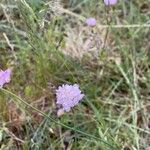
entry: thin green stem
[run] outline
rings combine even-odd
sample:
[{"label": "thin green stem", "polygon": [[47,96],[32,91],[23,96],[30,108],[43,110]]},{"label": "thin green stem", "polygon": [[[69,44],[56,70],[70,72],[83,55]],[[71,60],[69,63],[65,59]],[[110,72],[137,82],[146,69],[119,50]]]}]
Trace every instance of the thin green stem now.
[{"label": "thin green stem", "polygon": [[98,137],[92,135],[88,133],[86,133],[82,131],[72,127],[66,125],[58,121],[57,121],[53,118],[44,113],[31,105],[18,96],[11,92],[3,88],[0,89],[2,92],[3,90],[3,92],[8,94],[12,96],[27,106],[39,113],[43,116],[49,119],[53,122],[64,127],[68,129],[79,133],[90,138],[101,141],[102,142],[108,146],[111,150],[116,150],[120,148],[116,148],[110,144],[103,140]]}]

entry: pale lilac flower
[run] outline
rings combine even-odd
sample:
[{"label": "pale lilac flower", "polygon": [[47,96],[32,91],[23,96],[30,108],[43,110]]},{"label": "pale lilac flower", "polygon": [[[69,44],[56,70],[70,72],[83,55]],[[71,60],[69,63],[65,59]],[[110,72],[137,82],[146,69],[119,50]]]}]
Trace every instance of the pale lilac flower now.
[{"label": "pale lilac flower", "polygon": [[71,108],[78,104],[80,100],[84,97],[84,94],[81,94],[81,92],[79,88],[79,85],[76,84],[72,85],[64,84],[66,85],[59,86],[57,90],[56,91],[56,103],[60,105],[61,105],[63,110],[68,112],[68,110],[69,112]]},{"label": "pale lilac flower", "polygon": [[118,0],[104,0],[105,5],[109,6],[110,5],[115,5],[116,4]]},{"label": "pale lilac flower", "polygon": [[87,17],[86,22],[87,25],[92,27],[96,25],[96,19],[94,18],[88,18]]},{"label": "pale lilac flower", "polygon": [[0,73],[0,88],[2,88],[5,83],[9,83],[11,79],[10,77],[11,75],[11,69],[8,69],[4,71],[1,70]]}]

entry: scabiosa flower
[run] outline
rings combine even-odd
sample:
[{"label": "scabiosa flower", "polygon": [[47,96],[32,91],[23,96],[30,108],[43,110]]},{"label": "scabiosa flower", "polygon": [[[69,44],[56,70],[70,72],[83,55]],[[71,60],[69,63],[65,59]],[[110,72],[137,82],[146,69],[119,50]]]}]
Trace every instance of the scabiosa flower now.
[{"label": "scabiosa flower", "polygon": [[94,18],[88,18],[87,17],[86,22],[87,25],[92,27],[96,25],[96,19]]},{"label": "scabiosa flower", "polygon": [[0,88],[2,88],[5,83],[9,83],[11,79],[10,77],[11,75],[11,69],[8,69],[4,71],[1,70],[0,73]]},{"label": "scabiosa flower", "polygon": [[110,5],[115,5],[116,4],[118,0],[104,0],[105,5],[109,6]]},{"label": "scabiosa flower", "polygon": [[68,112],[68,110],[69,112],[71,108],[78,104],[80,100],[84,97],[84,94],[81,94],[81,92],[79,88],[79,85],[76,84],[72,85],[65,84],[64,86],[64,83],[61,87],[60,85],[56,91],[56,103],[60,105],[61,105],[63,110]]}]

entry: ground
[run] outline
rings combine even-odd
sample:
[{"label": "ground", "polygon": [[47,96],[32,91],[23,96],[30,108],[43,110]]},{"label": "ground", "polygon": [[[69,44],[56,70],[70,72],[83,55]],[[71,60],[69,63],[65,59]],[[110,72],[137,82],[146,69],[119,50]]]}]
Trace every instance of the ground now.
[{"label": "ground", "polygon": [[[12,150],[21,149],[46,150],[55,149],[74,150],[78,149],[97,150],[104,150],[108,149],[113,150],[150,150],[150,57],[150,2],[142,0],[133,1],[129,0],[123,1],[119,1],[113,6],[106,6],[102,0],[59,0],[55,1],[51,0],[0,0],[0,69],[5,71],[8,67],[12,69],[11,82],[6,84],[0,90],[0,128],[0,149],[8,149]],[[59,111],[60,107],[56,103],[56,89],[63,84],[78,84],[82,92],[85,96],[78,104],[68,112]],[[97,22],[95,26],[91,27],[86,24],[86,19],[91,17],[95,18]]]}]

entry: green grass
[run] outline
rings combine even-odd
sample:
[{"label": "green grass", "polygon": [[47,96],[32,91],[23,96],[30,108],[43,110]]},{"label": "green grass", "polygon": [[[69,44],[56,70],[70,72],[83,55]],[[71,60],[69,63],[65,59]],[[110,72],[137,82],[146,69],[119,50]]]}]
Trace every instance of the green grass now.
[{"label": "green grass", "polygon": [[[150,43],[150,28],[149,24],[150,12],[150,5],[148,1],[120,1],[116,6],[107,8],[104,5],[101,0],[84,0],[80,1],[74,0],[63,1],[64,8],[62,9],[55,3],[48,4],[48,1],[34,0],[19,0],[16,2],[12,0],[1,0],[0,7],[0,69],[13,68],[12,81],[0,90],[0,126],[0,149],[24,149],[46,150],[57,149],[73,149],[104,150],[108,149],[123,150],[148,150],[150,133],[149,129],[150,85]],[[65,83],[71,84],[78,83],[85,96],[84,100],[70,111],[59,117],[57,115],[57,107],[55,103],[55,89],[60,85]],[[84,41],[90,37],[94,37],[94,51],[81,55],[84,45]],[[92,16],[97,19],[97,26],[93,28],[87,27],[84,22],[86,17]],[[98,44],[100,36],[102,39],[102,45]],[[66,50],[68,55],[64,54],[64,50]],[[67,42],[71,43],[67,48]]]}]

